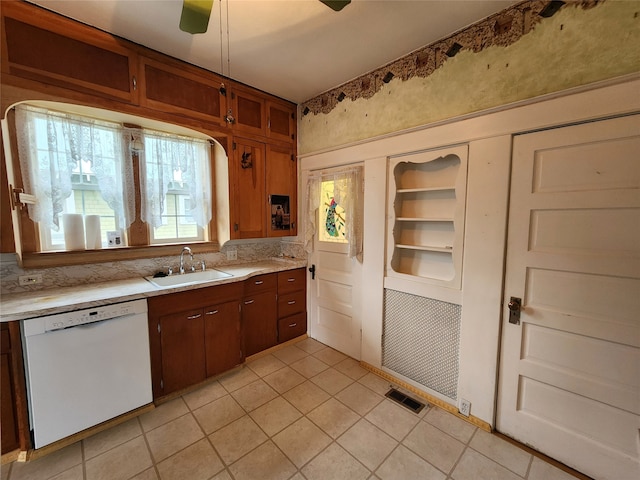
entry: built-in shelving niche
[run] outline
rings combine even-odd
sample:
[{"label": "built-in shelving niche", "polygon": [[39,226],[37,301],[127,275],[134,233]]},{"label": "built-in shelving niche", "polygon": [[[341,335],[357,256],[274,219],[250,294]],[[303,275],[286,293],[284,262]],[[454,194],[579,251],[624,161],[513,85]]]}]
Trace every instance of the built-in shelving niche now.
[{"label": "built-in shelving niche", "polygon": [[420,152],[389,159],[389,198],[387,253],[387,277],[395,277],[460,289],[461,278],[467,162],[467,146],[456,146],[450,148]]}]

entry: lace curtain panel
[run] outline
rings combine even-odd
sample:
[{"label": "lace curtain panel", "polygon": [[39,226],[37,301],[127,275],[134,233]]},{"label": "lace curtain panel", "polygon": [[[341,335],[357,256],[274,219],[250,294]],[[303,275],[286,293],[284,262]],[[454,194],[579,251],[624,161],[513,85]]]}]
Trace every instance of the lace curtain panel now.
[{"label": "lace curtain panel", "polygon": [[36,195],[37,203],[29,206],[29,217],[42,226],[59,231],[60,215],[64,210],[65,200],[72,195],[72,175],[83,169],[81,163],[89,166],[95,177],[103,199],[114,212],[119,225],[126,229],[134,219],[134,197],[132,164],[121,126],[114,123],[92,120],[20,104],[16,109],[16,126],[20,164],[25,191]]},{"label": "lace curtain panel", "polygon": [[313,240],[318,230],[318,210],[320,206],[320,198],[321,182],[332,179],[334,183],[334,201],[345,209],[345,236],[349,246],[348,254],[350,258],[356,257],[361,263],[363,258],[363,168],[359,166],[333,171],[328,173],[315,172],[310,173],[307,184],[307,209],[305,235],[305,250],[310,253],[313,249]]},{"label": "lace curtain panel", "polygon": [[207,141],[143,130],[140,136],[145,149],[139,155],[141,170],[141,184],[142,220],[155,228],[162,226],[162,215],[165,211],[166,194],[175,183],[188,192],[189,198],[187,212],[201,228],[206,228],[212,217],[212,202],[210,160],[210,145]]}]

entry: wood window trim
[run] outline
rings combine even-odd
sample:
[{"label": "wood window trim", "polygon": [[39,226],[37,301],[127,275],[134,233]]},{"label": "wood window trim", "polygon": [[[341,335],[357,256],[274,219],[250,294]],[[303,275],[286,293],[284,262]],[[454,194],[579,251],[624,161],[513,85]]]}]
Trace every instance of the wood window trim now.
[{"label": "wood window trim", "polygon": [[133,260],[166,256],[174,256],[178,254],[181,247],[185,245],[189,246],[194,254],[219,252],[221,246],[216,242],[212,242],[181,243],[145,246],[135,246],[83,251],[37,252],[22,253],[21,266],[26,269],[35,268],[43,268],[101,263],[106,262]]},{"label": "wood window trim", "polygon": [[[140,168],[138,154],[133,154],[133,165],[135,188],[135,219],[127,230],[129,247],[122,247],[75,251],[40,251],[40,236],[37,224],[29,218],[26,207],[18,210],[19,225],[13,225],[15,232],[16,251],[20,266],[24,268],[44,268],[140,259],[174,255],[181,246],[187,245],[196,253],[220,252],[220,247],[216,234],[216,210],[213,204],[212,218],[207,228],[209,241],[189,241],[150,245],[149,225],[140,219],[141,205],[140,180]],[[9,123],[9,137],[14,184],[8,186],[12,189],[23,188],[22,174],[19,161],[15,123],[15,109],[7,111],[7,119]],[[211,173],[212,199],[215,199],[215,147],[211,144]],[[134,126],[128,123],[128,127]],[[4,161],[8,162],[5,156]]]}]

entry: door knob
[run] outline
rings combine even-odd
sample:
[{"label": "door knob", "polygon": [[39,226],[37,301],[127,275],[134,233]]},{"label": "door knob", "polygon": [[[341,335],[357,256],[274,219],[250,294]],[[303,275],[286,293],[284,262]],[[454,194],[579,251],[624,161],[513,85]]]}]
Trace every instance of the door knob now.
[{"label": "door knob", "polygon": [[312,264],[312,266],[308,268],[308,269],[311,274],[312,281],[314,278],[315,280],[315,274],[316,268],[315,264]]},{"label": "door knob", "polygon": [[520,298],[515,297],[511,297],[508,304],[509,314],[509,322],[516,325],[520,325],[520,315],[522,307],[522,302]]}]

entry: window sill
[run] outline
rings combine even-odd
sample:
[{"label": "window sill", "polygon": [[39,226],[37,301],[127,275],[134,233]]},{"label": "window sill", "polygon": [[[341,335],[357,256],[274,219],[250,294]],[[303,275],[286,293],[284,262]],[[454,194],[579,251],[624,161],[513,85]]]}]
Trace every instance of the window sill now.
[{"label": "window sill", "polygon": [[19,263],[24,269],[54,267],[90,264],[117,261],[133,260],[147,258],[179,255],[181,247],[185,245],[189,246],[194,254],[201,253],[219,252],[221,246],[216,242],[199,242],[195,243],[183,243],[136,247],[107,248],[95,250],[23,253]]}]

